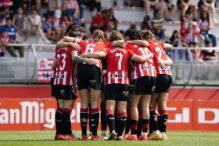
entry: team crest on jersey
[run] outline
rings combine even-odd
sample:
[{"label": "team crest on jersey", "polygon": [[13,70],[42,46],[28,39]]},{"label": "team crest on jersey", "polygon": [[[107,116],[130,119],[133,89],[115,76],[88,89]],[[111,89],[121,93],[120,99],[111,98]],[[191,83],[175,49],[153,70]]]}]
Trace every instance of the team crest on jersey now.
[{"label": "team crest on jersey", "polygon": [[124,91],[121,93],[125,96],[128,96],[129,92],[130,91]]},{"label": "team crest on jersey", "polygon": [[60,91],[60,95],[64,96],[65,94],[65,89],[61,89]]}]

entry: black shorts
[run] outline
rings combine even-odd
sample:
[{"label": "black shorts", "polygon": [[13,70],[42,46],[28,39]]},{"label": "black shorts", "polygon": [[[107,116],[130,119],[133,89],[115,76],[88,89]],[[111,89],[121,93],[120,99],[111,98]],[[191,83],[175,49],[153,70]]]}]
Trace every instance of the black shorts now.
[{"label": "black shorts", "polygon": [[73,100],[77,98],[76,87],[75,85],[54,85],[54,92],[55,90],[54,94],[57,100],[58,99],[69,100]]},{"label": "black shorts", "polygon": [[155,88],[155,93],[168,92],[172,84],[173,80],[172,81],[172,76],[164,74],[158,74],[157,76]]},{"label": "black shorts", "polygon": [[94,65],[82,64],[78,64],[77,73],[77,79],[78,87],[79,91],[81,89],[87,89],[91,88],[93,89],[100,90],[101,86],[101,72],[100,68]]},{"label": "black shorts", "polygon": [[111,84],[109,85],[105,85],[104,90],[104,99],[107,100],[125,101],[129,100],[128,99],[129,93],[129,86],[124,84]]},{"label": "black shorts", "polygon": [[51,96],[55,97],[56,95],[53,83],[54,83],[54,78],[52,78],[50,79],[51,91]]},{"label": "black shorts", "polygon": [[154,87],[156,82],[156,78],[154,77],[147,76],[139,78],[138,78],[132,81],[131,82],[130,93],[137,94],[152,94],[153,88]]}]

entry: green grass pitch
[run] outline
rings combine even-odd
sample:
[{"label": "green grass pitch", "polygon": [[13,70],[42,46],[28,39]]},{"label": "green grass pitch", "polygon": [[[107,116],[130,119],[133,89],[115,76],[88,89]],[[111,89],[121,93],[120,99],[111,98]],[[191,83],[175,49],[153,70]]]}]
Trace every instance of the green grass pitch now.
[{"label": "green grass pitch", "polygon": [[30,132],[24,131],[20,132],[0,132],[0,146],[219,146],[219,132],[189,132],[191,131],[185,132],[169,132],[168,135],[168,140],[166,141],[55,141],[53,140],[54,136],[54,131],[32,131]]}]

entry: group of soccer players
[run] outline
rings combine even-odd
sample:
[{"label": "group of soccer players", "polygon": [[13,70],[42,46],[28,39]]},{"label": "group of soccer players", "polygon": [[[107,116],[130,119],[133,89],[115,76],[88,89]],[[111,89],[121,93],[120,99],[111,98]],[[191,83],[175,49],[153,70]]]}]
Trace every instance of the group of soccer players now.
[{"label": "group of soccer players", "polygon": [[[56,44],[55,60],[53,66],[54,72],[52,82],[52,95],[56,97],[57,103],[57,108],[55,116],[56,126],[56,140],[80,140],[72,131],[71,126],[70,115],[75,101],[77,97],[76,90],[79,90],[81,105],[80,118],[82,134],[81,140],[97,140],[101,138],[97,133],[100,115],[99,111],[101,107],[101,117],[102,137],[107,140],[162,140],[166,140],[166,127],[168,118],[167,107],[168,91],[172,83],[172,78],[170,66],[173,62],[165,53],[165,49],[172,49],[171,45],[155,40],[153,33],[149,30],[144,30],[140,31],[134,30],[128,30],[124,36],[118,31],[113,31],[107,40],[103,31],[97,30],[93,33],[91,38],[86,40],[81,39],[81,35],[80,28],[74,24],[70,24],[66,31],[66,36]],[[106,138],[106,127],[109,126],[109,136]],[[87,133],[87,128],[88,122],[90,129],[90,138]],[[131,133],[129,135],[129,129],[131,129]]]}]

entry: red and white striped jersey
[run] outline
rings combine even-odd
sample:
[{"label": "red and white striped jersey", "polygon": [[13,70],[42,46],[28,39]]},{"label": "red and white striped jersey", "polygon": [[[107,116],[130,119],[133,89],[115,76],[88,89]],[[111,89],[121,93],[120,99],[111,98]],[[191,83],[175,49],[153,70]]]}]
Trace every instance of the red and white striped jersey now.
[{"label": "red and white striped jersey", "polygon": [[128,69],[129,59],[133,56],[133,52],[130,51],[125,48],[115,47],[110,47],[106,49],[106,53],[107,55],[106,59],[107,65],[107,70],[105,78],[105,84],[127,84],[128,86],[129,82],[128,73]]},{"label": "red and white striped jersey", "polygon": [[76,68],[77,64],[76,63],[72,61],[71,52],[76,50],[72,47],[66,47],[64,48],[60,48],[56,49],[55,57],[56,61],[56,65],[54,73],[54,85],[76,85]]},{"label": "red and white striped jersey", "polygon": [[194,30],[191,32],[189,32],[185,34],[183,38],[182,37],[183,42],[189,45],[191,43],[198,43],[199,39],[200,36],[201,38],[201,36],[200,32]]},{"label": "red and white striped jersey", "polygon": [[[131,76],[131,80],[133,80],[141,77],[148,76],[156,77],[156,72],[155,67],[153,61],[153,59],[150,59],[142,63],[138,62],[133,62],[133,65],[134,69],[132,71]],[[135,44],[130,44],[130,43],[126,45],[126,46],[128,50],[132,50],[134,54],[141,56],[145,56],[149,54],[150,53],[148,49],[144,46],[140,46]]]},{"label": "red and white striped jersey", "polygon": [[[79,54],[91,53],[96,52],[104,51],[104,49],[106,45],[106,43],[102,42],[94,42],[86,41],[82,40],[81,42],[80,40],[80,44],[81,50],[80,49]],[[98,67],[102,69],[102,67],[101,58],[99,59],[98,60],[99,63],[95,65]],[[87,63],[82,63],[85,64]]]},{"label": "red and white striped jersey", "polygon": [[158,63],[159,60],[167,60],[168,58],[168,57],[166,53],[163,49],[164,48],[164,44],[162,42],[154,40],[148,40],[149,44],[149,48],[148,46],[149,49],[153,54],[154,55],[153,60],[156,70],[157,74],[163,74],[172,75],[171,71],[171,67],[169,66],[160,66]]}]

